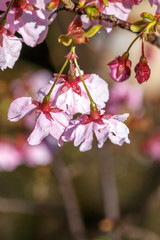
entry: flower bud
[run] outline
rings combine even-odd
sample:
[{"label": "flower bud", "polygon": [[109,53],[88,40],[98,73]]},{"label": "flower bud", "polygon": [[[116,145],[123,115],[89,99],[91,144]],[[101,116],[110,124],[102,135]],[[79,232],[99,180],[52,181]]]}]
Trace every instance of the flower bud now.
[{"label": "flower bud", "polygon": [[140,59],[139,63],[135,66],[135,70],[136,76],[135,76],[137,79],[138,83],[140,83],[141,84],[149,79],[151,70],[150,69],[148,65],[148,63],[146,57],[143,57],[143,55]]},{"label": "flower bud", "polygon": [[124,54],[121,56],[119,56],[114,60],[109,63],[108,64],[111,70],[109,74],[110,74],[111,78],[117,82],[121,82],[129,78],[131,70],[130,71],[131,66],[131,62],[128,58],[128,54]]}]

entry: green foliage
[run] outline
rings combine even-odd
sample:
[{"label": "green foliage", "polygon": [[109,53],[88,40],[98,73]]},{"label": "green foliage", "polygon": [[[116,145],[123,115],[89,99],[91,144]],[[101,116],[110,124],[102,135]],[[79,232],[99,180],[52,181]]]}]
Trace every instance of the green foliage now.
[{"label": "green foliage", "polygon": [[96,25],[89,29],[84,35],[85,37],[89,37],[89,38],[94,36],[100,29],[100,28],[103,26],[99,24],[97,25]]},{"label": "green foliage", "polygon": [[136,33],[143,31],[147,26],[148,24],[149,26],[150,22],[145,20],[138,20],[140,21],[136,21],[136,22],[132,24],[130,28],[132,32],[138,32]]}]

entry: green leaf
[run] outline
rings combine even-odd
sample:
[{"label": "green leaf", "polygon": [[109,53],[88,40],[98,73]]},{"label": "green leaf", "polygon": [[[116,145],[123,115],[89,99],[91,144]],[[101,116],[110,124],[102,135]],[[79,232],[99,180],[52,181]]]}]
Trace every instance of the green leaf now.
[{"label": "green leaf", "polygon": [[68,46],[72,43],[72,39],[67,36],[69,35],[60,35],[58,39],[58,42],[64,44],[62,45]]},{"label": "green leaf", "polygon": [[155,19],[153,15],[147,12],[143,12],[143,14],[142,12],[140,16],[143,18],[146,18],[152,21],[156,20]]},{"label": "green leaf", "polygon": [[102,26],[103,25],[97,24],[99,25],[96,25],[89,29],[89,31],[85,32],[84,36],[89,38],[93,36],[99,31]]},{"label": "green leaf", "polygon": [[151,22],[150,24],[148,24],[147,28],[146,33],[150,33],[154,31],[155,31],[155,27],[157,23],[157,21],[155,21]]},{"label": "green leaf", "polygon": [[145,20],[138,20],[140,21],[136,21],[136,22],[132,24],[130,28],[132,32],[140,32],[144,30],[147,26],[149,23],[150,25],[150,22]]}]

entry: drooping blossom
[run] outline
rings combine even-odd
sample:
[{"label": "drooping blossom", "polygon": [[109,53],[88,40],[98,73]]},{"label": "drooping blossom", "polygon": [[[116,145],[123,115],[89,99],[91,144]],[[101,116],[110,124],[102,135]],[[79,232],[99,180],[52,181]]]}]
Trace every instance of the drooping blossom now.
[{"label": "drooping blossom", "polygon": [[[13,31],[10,30],[12,30],[8,25],[4,23],[0,23],[0,69],[3,70],[7,68],[7,67],[12,68],[19,57],[22,46],[22,40],[18,38],[15,36]],[[1,18],[2,16],[2,15],[0,16]]]},{"label": "drooping blossom", "polygon": [[109,73],[112,79],[116,81],[116,82],[120,82],[124,81],[130,77],[131,69],[131,62],[125,54],[121,55],[123,56],[119,56],[112,61],[108,63],[108,64],[110,68],[110,73]]},{"label": "drooping blossom", "polygon": [[[82,114],[90,111],[90,102],[87,94],[79,75],[76,72],[73,77],[68,74],[69,75],[61,75],[59,81],[54,88],[52,92],[51,98],[53,99],[53,103],[59,108],[63,109],[67,113],[72,115],[78,113],[82,113]],[[83,77],[85,81],[85,83],[93,99],[96,103],[99,109],[100,108],[104,108],[105,106],[105,102],[107,102],[109,97],[108,86],[108,84],[101,78],[98,75],[94,74],[83,74]],[[38,99],[41,100],[46,95],[53,84],[56,78],[56,76],[50,83],[40,90],[38,94]]]},{"label": "drooping blossom", "polygon": [[111,88],[109,92],[110,92],[110,97],[107,103],[106,104],[106,108],[105,108],[107,113],[115,114],[119,112],[126,111],[127,108],[127,110],[132,112],[132,114],[140,110],[142,111],[143,101],[143,92],[142,88],[137,85],[133,84],[131,84],[128,82],[123,82],[120,84],[114,84]]},{"label": "drooping blossom", "polygon": [[130,143],[129,139],[128,138],[129,130],[125,124],[123,122],[128,118],[129,114],[118,115],[114,115],[104,114],[101,110],[101,113],[99,110],[99,112],[93,115],[89,114],[82,115],[78,117],[74,120],[71,120],[68,127],[65,130],[63,134],[60,139],[59,144],[61,147],[63,144],[63,142],[74,142],[74,146],[76,146],[80,145],[80,151],[84,152],[90,150],[92,147],[93,137],[93,133],[94,133],[97,139],[99,148],[102,148],[105,141],[109,138],[111,141],[113,143],[121,146],[124,142],[129,143]]},{"label": "drooping blossom", "polygon": [[141,84],[149,79],[151,71],[148,65],[148,63],[146,57],[143,57],[143,55],[140,59],[139,63],[135,66],[135,70],[136,76],[135,76],[137,79],[138,83],[140,83]]},{"label": "drooping blossom", "polygon": [[141,149],[143,153],[148,155],[149,156],[154,160],[160,160],[160,132],[158,131],[157,133],[153,134],[145,139],[142,143],[141,145]]},{"label": "drooping blossom", "polygon": [[[47,0],[15,0],[13,3],[11,8],[7,16],[7,24],[16,31],[21,34],[25,43],[30,46],[33,47],[42,42],[46,37],[48,30],[48,26],[50,22],[48,19],[50,12],[45,8],[47,3],[50,2]],[[7,7],[8,6],[10,1],[6,0],[3,0],[3,4],[1,5],[0,3],[0,10],[2,11],[6,11]],[[55,17],[55,15],[52,19],[52,21]]]},{"label": "drooping blossom", "polygon": [[11,121],[15,122],[19,120],[25,116],[31,113],[38,113],[37,118],[34,130],[31,134],[28,139],[28,143],[32,145],[35,145],[40,144],[43,139],[50,134],[56,139],[58,140],[63,132],[64,128],[68,126],[68,116],[60,109],[56,107],[53,107],[52,103],[42,103],[35,100],[32,100],[31,97],[22,97],[13,101],[10,106],[8,113],[8,119]]},{"label": "drooping blossom", "polygon": [[[48,80],[53,78],[53,77],[49,71],[44,69],[35,72],[27,72],[20,77],[21,78],[14,79],[10,85],[11,86],[10,89],[12,94],[14,98],[17,98],[23,96],[27,97],[30,96],[32,97],[36,95],[37,91],[45,85]],[[24,118],[23,119],[24,126],[32,130],[35,124],[35,120],[34,116],[32,117],[29,115],[28,115]]]}]

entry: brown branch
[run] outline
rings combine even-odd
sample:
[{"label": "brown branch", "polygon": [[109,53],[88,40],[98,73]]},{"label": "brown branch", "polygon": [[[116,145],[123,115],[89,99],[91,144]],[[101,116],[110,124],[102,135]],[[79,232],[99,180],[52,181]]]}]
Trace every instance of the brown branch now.
[{"label": "brown branch", "polygon": [[[132,32],[130,28],[132,24],[132,23],[125,21],[119,19],[113,15],[102,14],[100,11],[99,16],[95,17],[95,19],[100,20],[102,20],[113,24],[114,27],[116,27],[116,26],[131,32],[135,34],[138,34],[133,32]],[[66,7],[62,7],[57,9],[52,13],[51,14],[49,18],[51,18],[53,14],[57,13],[61,11],[68,11],[76,14],[81,15],[85,14],[84,8],[79,8],[76,3],[71,2],[74,4],[71,6],[70,4],[71,0],[64,1],[68,3],[69,4],[64,6]],[[148,34],[147,41],[150,43],[160,48],[160,37],[155,34],[150,34],[149,36]]]}]

